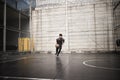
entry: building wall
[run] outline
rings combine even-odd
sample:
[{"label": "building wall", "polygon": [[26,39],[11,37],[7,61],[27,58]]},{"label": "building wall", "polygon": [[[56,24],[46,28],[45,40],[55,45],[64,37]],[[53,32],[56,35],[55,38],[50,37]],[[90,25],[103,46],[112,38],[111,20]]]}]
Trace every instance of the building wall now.
[{"label": "building wall", "polygon": [[114,4],[113,10],[114,8],[113,12],[114,16],[114,41],[116,46],[115,47],[116,51],[120,51],[120,46],[117,46],[116,44],[116,40],[120,40],[120,0],[114,0],[113,4]]},{"label": "building wall", "polygon": [[59,6],[50,8],[49,7],[45,8],[35,8],[37,9],[32,12],[32,25],[33,35],[35,42],[35,50],[38,51],[55,51],[55,41],[58,36],[59,33],[62,33],[64,38],[65,38],[65,43],[63,46],[63,52],[76,51],[76,52],[93,51],[93,52],[98,51],[110,51],[114,50],[113,41],[113,29],[112,31],[113,26],[112,9],[112,5],[111,1],[105,0],[107,1],[101,1],[96,0],[96,3],[92,3],[88,4],[84,2],[84,5],[68,5],[67,9],[65,5],[63,5]]},{"label": "building wall", "polygon": [[4,28],[3,23],[3,16],[4,12],[3,14],[4,5],[3,2],[0,1],[0,16],[1,14],[0,19],[0,51],[4,50],[3,49],[3,26]]},{"label": "building wall", "polygon": [[[0,19],[0,51],[3,51],[3,47],[3,43],[6,43],[6,45],[4,45],[6,47],[6,51],[17,51],[18,49],[18,38],[21,37],[30,37],[29,24],[29,15],[25,14],[21,11],[20,11],[15,7],[17,7],[16,0],[5,0],[7,1],[6,10],[6,20],[4,20],[4,15],[5,17],[4,10],[4,4],[5,4],[4,0],[0,0],[0,16],[1,14]],[[6,40],[3,40],[4,34],[4,29],[6,32]],[[5,26],[4,21],[6,24],[6,29]]]}]

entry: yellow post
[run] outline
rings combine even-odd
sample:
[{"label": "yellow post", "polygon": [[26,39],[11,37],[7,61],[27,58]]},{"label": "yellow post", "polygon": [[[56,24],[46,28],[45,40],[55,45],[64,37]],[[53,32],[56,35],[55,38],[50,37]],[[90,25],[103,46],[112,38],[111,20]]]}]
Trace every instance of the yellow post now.
[{"label": "yellow post", "polygon": [[21,38],[18,38],[18,51],[21,52],[22,50],[21,42]]}]

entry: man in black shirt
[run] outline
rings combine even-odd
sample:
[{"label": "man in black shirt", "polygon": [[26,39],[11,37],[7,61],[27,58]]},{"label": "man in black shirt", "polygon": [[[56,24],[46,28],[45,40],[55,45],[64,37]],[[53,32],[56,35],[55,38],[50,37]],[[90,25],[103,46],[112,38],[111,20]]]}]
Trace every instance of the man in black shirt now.
[{"label": "man in black shirt", "polygon": [[59,34],[59,38],[56,39],[56,55],[59,56],[60,51],[61,53],[62,46],[65,41],[62,37],[62,34]]}]

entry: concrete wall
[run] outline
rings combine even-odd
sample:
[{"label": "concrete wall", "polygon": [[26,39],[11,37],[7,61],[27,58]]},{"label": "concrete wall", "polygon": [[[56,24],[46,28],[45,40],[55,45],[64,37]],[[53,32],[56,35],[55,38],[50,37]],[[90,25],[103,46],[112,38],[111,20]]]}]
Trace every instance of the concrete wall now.
[{"label": "concrete wall", "polygon": [[114,40],[116,47],[115,45],[116,51],[120,51],[120,46],[117,46],[116,44],[116,40],[118,40],[119,39],[120,41],[120,0],[114,0],[113,4],[114,2],[114,7],[113,5],[114,9],[113,13],[114,15]]},{"label": "concrete wall", "polygon": [[[35,50],[38,51],[55,51],[55,41],[58,36],[59,33],[62,33],[65,40],[66,40],[64,45],[63,46],[63,51],[67,52],[72,51],[80,52],[89,51],[94,51],[92,52],[99,51],[111,51],[114,49],[113,42],[113,33],[112,29],[113,25],[112,10],[112,3],[107,0],[106,1],[106,2],[98,0],[96,2],[96,4],[91,3],[91,4],[77,5],[68,5],[67,9],[64,5],[63,5],[51,8],[38,8],[34,11],[32,13],[32,27],[35,43]],[[99,2],[101,3],[98,3]]]},{"label": "concrete wall", "polygon": [[87,50],[89,51],[94,50],[98,51],[100,50],[104,51],[103,50],[107,51],[112,49],[113,48],[112,41],[113,41],[112,38],[112,16],[110,6],[110,4],[97,4],[95,5],[90,5],[79,7],[72,7],[70,11],[69,27],[70,43],[70,49],[74,49],[83,50],[81,51]]}]

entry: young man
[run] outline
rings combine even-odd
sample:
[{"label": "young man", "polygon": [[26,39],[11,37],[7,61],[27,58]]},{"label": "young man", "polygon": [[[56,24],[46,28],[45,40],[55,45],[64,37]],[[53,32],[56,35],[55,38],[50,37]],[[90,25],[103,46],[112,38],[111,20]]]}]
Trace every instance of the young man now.
[{"label": "young man", "polygon": [[59,38],[56,39],[56,55],[59,56],[60,51],[61,53],[62,46],[65,41],[62,37],[62,34],[59,34]]}]

